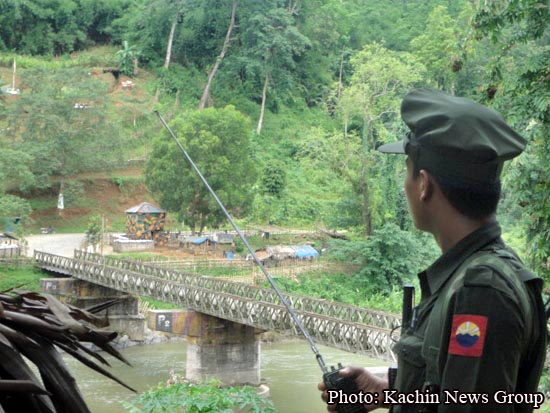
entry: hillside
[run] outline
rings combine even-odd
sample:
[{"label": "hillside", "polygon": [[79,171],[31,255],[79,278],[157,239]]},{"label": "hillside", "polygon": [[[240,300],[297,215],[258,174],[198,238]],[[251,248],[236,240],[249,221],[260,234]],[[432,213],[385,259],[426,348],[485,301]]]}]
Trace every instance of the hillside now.
[{"label": "hillside", "polygon": [[57,190],[53,188],[39,192],[33,195],[30,200],[33,211],[31,217],[33,222],[30,228],[32,233],[39,232],[41,227],[51,227],[57,232],[84,232],[91,217],[95,215],[101,215],[105,217],[108,231],[124,231],[125,210],[144,201],[155,203],[152,196],[145,187],[139,166],[110,172],[99,172],[82,174],[70,177],[70,182],[80,187],[79,193],[69,197],[62,212],[57,209]]},{"label": "hillside", "polygon": [[[179,67],[179,86],[184,93],[170,91],[166,82],[174,82],[151,69],[142,68],[131,78],[118,73],[113,57],[117,51],[114,47],[102,46],[55,58],[18,56],[15,86],[22,94],[6,97],[2,106],[4,126],[14,121],[18,124],[17,131],[5,126],[2,141],[9,147],[23,135],[25,143],[20,146],[21,156],[31,153],[34,159],[20,165],[21,173],[4,182],[4,191],[29,201],[32,208],[31,220],[26,222],[26,230],[36,234],[43,227],[52,227],[59,232],[83,231],[92,215],[104,215],[114,231],[124,230],[124,210],[140,202],[154,200],[145,187],[142,169],[152,147],[153,137],[165,132],[152,110],[159,109],[168,120],[196,110],[197,81]],[[293,108],[282,106],[266,115],[262,136],[255,136],[252,143],[254,160],[260,176],[266,166],[284,174],[281,190],[284,196],[264,196],[258,186],[254,221],[260,224],[269,222],[287,226],[312,224],[322,216],[331,215],[328,211],[339,199],[338,193],[344,188],[340,178],[329,170],[322,171],[308,164],[302,165],[300,159],[319,133],[328,133],[314,128],[324,126],[328,132],[334,126],[324,111],[299,104]],[[80,78],[68,79],[80,70],[96,83],[79,93],[93,95],[93,99],[64,96],[49,99],[50,93],[65,92],[72,83],[86,81]],[[35,148],[37,144],[44,145],[55,136],[41,127],[33,134],[26,124],[51,123],[68,137],[55,137],[56,147]],[[13,72],[13,56],[0,54],[0,74],[3,84],[10,85]],[[71,119],[73,107],[89,118],[83,127],[88,129],[86,136],[80,136],[79,125]],[[28,168],[36,178],[29,190],[22,184],[23,168]],[[57,209],[57,198],[60,191],[65,195],[65,209],[61,215]],[[256,108],[249,104],[240,109],[249,108],[249,126],[253,130]],[[48,162],[60,164],[56,170],[45,170]],[[59,156],[65,150],[67,138],[72,146],[67,155]],[[235,103],[237,95],[224,102],[215,102],[221,105]],[[47,177],[47,183],[36,184],[43,174]],[[107,145],[117,142],[112,148],[102,149],[101,142]],[[66,125],[58,125],[59,119],[67,119]],[[97,140],[96,146],[86,146]],[[101,130],[110,124],[111,129]]]}]

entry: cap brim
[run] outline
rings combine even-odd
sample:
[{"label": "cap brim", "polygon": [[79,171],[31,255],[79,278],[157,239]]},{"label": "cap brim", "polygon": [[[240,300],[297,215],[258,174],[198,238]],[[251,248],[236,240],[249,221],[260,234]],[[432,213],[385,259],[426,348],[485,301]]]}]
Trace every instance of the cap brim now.
[{"label": "cap brim", "polygon": [[378,151],[384,153],[401,154],[405,154],[405,147],[404,140],[400,140],[402,141],[394,142],[382,145],[377,148]]}]

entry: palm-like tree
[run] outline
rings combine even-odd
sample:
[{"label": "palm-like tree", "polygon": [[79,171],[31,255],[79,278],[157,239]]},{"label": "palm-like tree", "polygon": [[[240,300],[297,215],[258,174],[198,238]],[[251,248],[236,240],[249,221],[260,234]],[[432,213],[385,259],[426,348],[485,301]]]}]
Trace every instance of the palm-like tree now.
[{"label": "palm-like tree", "polygon": [[[82,342],[91,342],[101,349],[122,361],[128,363],[124,358],[110,343],[116,336],[115,332],[99,330],[93,326],[104,326],[107,320],[93,315],[118,301],[114,300],[85,310],[61,303],[51,295],[19,290],[0,291],[0,412],[59,413],[63,412],[82,413],[90,413],[81,395],[75,380],[68,370],[59,352],[58,348],[73,356],[87,366],[133,390],[115,377],[96,362],[109,365],[101,355],[84,346]],[[37,366],[41,378],[41,382],[29,367],[23,356]]]},{"label": "palm-like tree", "polygon": [[123,48],[115,53],[118,59],[120,72],[128,76],[134,76],[135,72],[135,63],[138,57],[138,53],[137,49],[135,45],[130,46],[127,41],[123,41]]}]

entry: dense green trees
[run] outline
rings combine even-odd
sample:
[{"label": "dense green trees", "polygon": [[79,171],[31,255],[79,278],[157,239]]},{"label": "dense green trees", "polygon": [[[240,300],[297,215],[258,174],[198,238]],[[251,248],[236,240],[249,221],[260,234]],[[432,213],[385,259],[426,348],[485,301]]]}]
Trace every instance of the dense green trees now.
[{"label": "dense green trees", "polygon": [[388,135],[392,135],[396,128],[401,96],[414,85],[421,80],[425,69],[423,65],[418,62],[414,56],[408,53],[391,51],[376,43],[367,46],[350,60],[353,72],[348,85],[342,91],[337,103],[337,109],[344,123],[344,136],[348,133],[350,123],[358,125],[361,141],[360,150],[354,155],[358,157],[356,164],[358,169],[353,171],[350,177],[351,184],[362,202],[363,222],[366,232],[370,235],[373,230],[373,211],[372,188],[381,177],[375,149],[380,143],[388,140]]},{"label": "dense green trees", "polygon": [[[3,217],[21,217],[23,223],[28,224],[31,211],[29,202],[23,197],[33,189],[55,188],[62,192],[70,192],[74,185],[64,186],[70,176],[81,172],[108,169],[121,159],[122,153],[119,149],[126,142],[118,124],[107,121],[109,114],[107,110],[106,84],[94,78],[88,71],[76,68],[51,71],[40,69],[28,69],[21,84],[22,94],[11,99],[0,112],[0,197]],[[66,198],[69,203],[72,194]]]},{"label": "dense green trees", "polygon": [[2,115],[5,127],[0,133],[5,142],[11,142],[11,148],[26,155],[16,157],[18,165],[26,165],[33,174],[35,186],[44,188],[50,186],[50,178],[54,176],[63,178],[76,173],[105,168],[117,161],[121,154],[117,149],[123,144],[123,138],[119,136],[117,123],[106,122],[107,84],[96,79],[87,71],[78,68],[49,71],[41,69],[28,70],[21,86],[26,91],[8,106]]},{"label": "dense green trees", "polygon": [[548,63],[550,59],[550,8],[546,2],[530,0],[519,2],[508,1],[480,6],[475,17],[475,25],[479,34],[488,38],[495,44],[501,52],[493,57],[491,75],[486,84],[487,99],[493,101],[511,120],[529,141],[526,153],[518,159],[508,175],[510,186],[510,206],[520,206],[530,243],[528,258],[531,264],[550,278],[549,262],[550,258],[550,207],[548,195],[550,191],[550,179],[548,166],[550,162],[550,71]]},{"label": "dense green trees", "polygon": [[[185,118],[181,117],[174,120],[171,126],[183,146],[228,210],[237,215],[242,215],[250,204],[252,192],[251,187],[257,178],[250,151],[250,127],[246,118],[233,107],[229,106],[222,109],[207,109],[188,114]],[[225,216],[217,204],[168,133],[164,132],[155,142],[145,169],[146,184],[153,193],[157,195],[162,206],[177,213],[181,219],[195,231],[202,232],[206,226],[216,227],[225,220]]]},{"label": "dense green trees", "polygon": [[[157,97],[149,104],[171,109],[178,134],[197,145],[198,128],[205,128],[205,136],[216,136],[218,140],[204,139],[198,153],[207,160],[220,156],[219,142],[226,144],[234,132],[208,129],[217,122],[192,113],[196,108],[234,106],[233,115],[216,111],[241,125],[239,136],[255,130],[240,154],[245,169],[253,165],[260,174],[237,172],[237,178],[254,196],[229,201],[232,207],[250,205],[249,219],[284,224],[308,223],[357,229],[358,234],[373,234],[389,222],[409,229],[402,189],[400,160],[377,156],[375,149],[380,143],[399,139],[405,131],[398,114],[401,96],[412,87],[436,87],[471,97],[498,108],[530,141],[528,153],[506,171],[506,203],[523,205],[524,215],[507,207],[508,222],[515,223],[520,215],[527,217],[537,265],[548,261],[549,208],[546,203],[550,98],[547,63],[549,58],[548,6],[535,0],[472,3],[468,1],[428,0],[314,0],[308,1],[200,0],[41,0],[33,2],[10,0],[0,3],[0,51],[46,55],[52,62],[56,57],[97,43],[112,43],[124,56],[124,73],[132,73],[131,53],[139,53],[140,65],[158,76],[148,86]],[[86,77],[90,67],[82,67],[82,72],[28,70],[21,78],[23,95],[9,98],[0,108],[0,146],[6,156],[20,160],[14,170],[0,166],[0,174],[5,175],[3,193],[48,185],[50,176],[108,167],[117,146],[128,134],[149,135],[144,128],[129,129],[128,124],[147,123],[143,110],[138,108],[132,111],[132,122],[124,121],[122,133],[118,128],[117,113],[105,98],[105,85]],[[165,207],[181,212],[196,228],[220,222],[204,209],[204,220],[181,200],[190,196],[165,200]],[[238,111],[253,121],[247,126],[236,120]],[[1,63],[7,68],[14,55],[4,54]],[[155,148],[153,155],[163,157],[160,147]],[[162,184],[149,182],[160,193]],[[126,95],[127,102],[140,99]]]},{"label": "dense green trees", "polygon": [[13,0],[0,1],[0,50],[6,50],[29,54],[59,55],[81,49],[92,44],[100,44],[108,42],[110,38],[107,29],[113,20],[124,12],[125,7],[128,3],[124,1],[96,0],[37,0],[33,1]]}]

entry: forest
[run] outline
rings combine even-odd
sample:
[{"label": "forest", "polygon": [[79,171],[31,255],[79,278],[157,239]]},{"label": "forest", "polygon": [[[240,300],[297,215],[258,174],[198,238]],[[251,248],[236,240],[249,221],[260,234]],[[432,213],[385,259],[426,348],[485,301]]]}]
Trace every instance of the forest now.
[{"label": "forest", "polygon": [[[406,130],[398,114],[403,94],[416,87],[433,88],[464,96],[497,109],[529,142],[526,152],[505,168],[499,217],[508,240],[535,271],[549,279],[550,234],[549,165],[550,149],[550,2],[539,0],[262,0],[0,0],[0,215],[3,221],[19,217],[24,227],[33,210],[33,196],[44,191],[64,192],[67,204],[82,188],[70,178],[76,174],[113,170],[131,158],[143,161],[143,181],[157,200],[188,227],[198,231],[223,225],[223,216],[201,186],[152,112],[162,113],[228,208],[241,222],[347,230],[354,242],[339,245],[340,258],[364,265],[366,275],[379,278],[389,289],[397,272],[407,279],[437,254],[425,236],[416,232],[409,218],[403,189],[404,163],[401,157],[381,156],[375,150],[380,144],[401,139]],[[406,257],[397,247],[418,253]],[[390,273],[374,270],[390,265]]]}]

